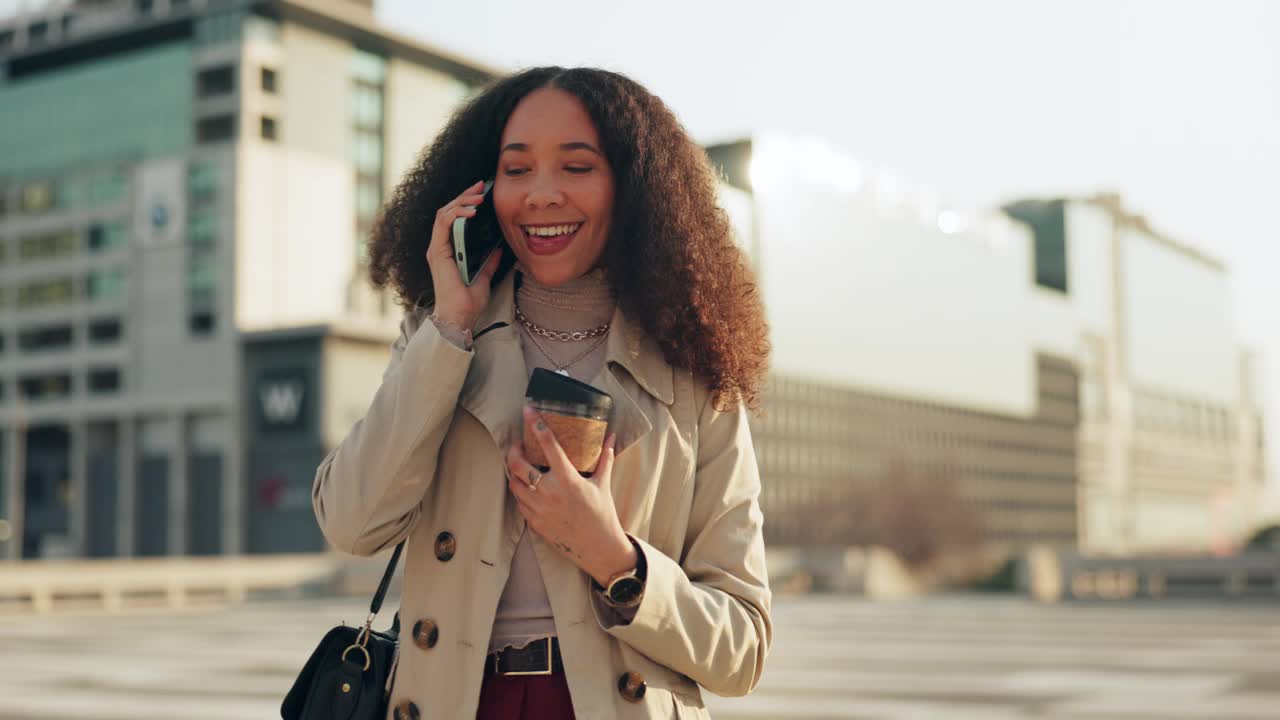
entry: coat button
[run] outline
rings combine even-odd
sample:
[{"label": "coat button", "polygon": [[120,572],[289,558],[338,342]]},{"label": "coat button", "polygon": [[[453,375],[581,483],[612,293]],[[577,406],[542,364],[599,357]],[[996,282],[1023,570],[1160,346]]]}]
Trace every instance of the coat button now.
[{"label": "coat button", "polygon": [[436,558],[442,562],[447,562],[453,558],[456,552],[456,540],[454,536],[451,532],[445,531],[438,534],[434,547]]},{"label": "coat button", "polygon": [[420,720],[420,709],[412,702],[408,700],[404,700],[395,707],[393,715],[394,720]]},{"label": "coat button", "polygon": [[636,703],[640,702],[644,697],[646,690],[646,685],[643,674],[635,672],[625,672],[619,677],[617,685],[619,691],[623,698],[629,702]]},{"label": "coat button", "polygon": [[427,650],[434,647],[437,643],[438,639],[438,628],[434,621],[427,619],[416,621],[412,631],[412,636],[414,644],[419,648],[423,650]]}]

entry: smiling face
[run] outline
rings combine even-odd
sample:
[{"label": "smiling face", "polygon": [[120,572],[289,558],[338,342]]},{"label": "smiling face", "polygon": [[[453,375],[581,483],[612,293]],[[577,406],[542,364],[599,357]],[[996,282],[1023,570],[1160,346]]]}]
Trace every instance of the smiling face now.
[{"label": "smiling face", "polygon": [[554,287],[581,276],[599,264],[609,234],[615,187],[613,174],[603,152],[599,134],[582,103],[572,94],[557,88],[543,88],[527,94],[514,109],[503,131],[493,193],[495,211],[506,240],[525,269],[540,283]]}]

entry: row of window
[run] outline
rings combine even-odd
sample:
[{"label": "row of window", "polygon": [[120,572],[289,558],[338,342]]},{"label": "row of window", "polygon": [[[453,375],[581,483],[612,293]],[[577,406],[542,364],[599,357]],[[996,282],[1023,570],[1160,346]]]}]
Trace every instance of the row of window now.
[{"label": "row of window", "polygon": [[[80,331],[79,326],[70,322],[59,322],[49,324],[20,327],[16,333],[16,346],[20,352],[38,352],[67,350],[74,346]],[[91,346],[106,346],[118,343],[123,338],[123,324],[120,318],[99,318],[88,321],[83,332],[87,341]],[[0,353],[4,353],[6,346],[6,335],[0,332]]]},{"label": "row of window", "polygon": [[[69,370],[21,375],[16,378],[16,386],[17,396],[28,402],[41,402],[68,399],[74,391],[76,378]],[[93,367],[86,370],[80,380],[88,394],[99,396],[119,393],[123,389],[122,371],[116,367]],[[8,381],[0,380],[0,401],[7,400]]]},{"label": "row of window", "polygon": [[1134,419],[1138,428],[1175,434],[1216,442],[1229,442],[1236,436],[1236,422],[1233,412],[1227,407],[1184,397],[1176,397],[1161,393],[1139,390],[1134,393]]},{"label": "row of window", "polygon": [[92,302],[116,301],[124,298],[128,288],[128,276],[126,268],[108,268],[90,272],[82,278],[71,276],[62,276],[21,283],[12,289],[0,287],[0,309],[7,307],[12,297],[15,306],[19,308],[31,308],[71,304],[81,299]]},{"label": "row of window", "polygon": [[129,183],[128,174],[121,168],[83,174],[56,179],[46,178],[30,180],[13,188],[0,186],[0,217],[5,216],[11,209],[22,215],[38,215],[54,211],[106,207],[124,200],[128,197]]},{"label": "row of window", "polygon": [[[196,140],[200,143],[209,143],[229,141],[234,140],[237,135],[237,116],[233,113],[225,113],[201,117],[197,120],[196,129]],[[258,131],[261,138],[270,141],[280,140],[279,120],[271,116],[263,115],[259,117]]]},{"label": "row of window", "polygon": [[[207,115],[203,118],[196,120],[196,142],[224,142],[236,140],[236,113],[224,113],[217,115]],[[280,122],[269,115],[261,115],[257,121],[257,131],[262,139],[273,141],[280,140]]]},{"label": "row of window", "polygon": [[[197,96],[201,98],[214,98],[234,93],[236,89],[237,67],[233,65],[220,65],[199,70],[196,79],[196,86]],[[264,93],[274,95],[279,93],[279,77],[276,69],[265,67],[259,67],[259,87]]]},{"label": "row of window", "polygon": [[367,255],[366,241],[383,201],[384,151],[383,145],[385,85],[387,70],[386,59],[378,54],[356,49],[351,56],[349,69],[351,82],[349,115],[352,129],[352,160],[355,172],[355,186],[357,257],[363,260]]},{"label": "row of window", "polygon": [[[81,233],[66,228],[55,231],[26,235],[17,237],[15,258],[23,262],[42,262],[75,255],[83,248],[95,254],[109,251],[126,245],[128,237],[128,227],[124,222],[92,223]],[[4,265],[10,257],[12,242],[0,236],[0,265]]]}]

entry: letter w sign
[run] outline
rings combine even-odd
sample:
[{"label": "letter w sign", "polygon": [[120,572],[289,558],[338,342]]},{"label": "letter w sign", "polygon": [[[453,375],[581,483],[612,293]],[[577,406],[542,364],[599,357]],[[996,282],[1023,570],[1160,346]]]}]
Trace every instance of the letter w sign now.
[{"label": "letter w sign", "polygon": [[279,376],[262,379],[258,387],[258,402],[261,417],[264,425],[272,429],[294,428],[301,424],[305,407],[306,386],[304,378],[296,375],[285,377]]}]

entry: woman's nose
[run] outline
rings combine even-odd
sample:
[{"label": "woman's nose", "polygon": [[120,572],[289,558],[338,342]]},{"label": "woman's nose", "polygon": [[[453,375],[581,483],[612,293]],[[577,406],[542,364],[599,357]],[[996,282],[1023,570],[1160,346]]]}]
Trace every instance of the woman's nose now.
[{"label": "woman's nose", "polygon": [[564,195],[553,179],[544,175],[539,177],[535,177],[526,197],[526,205],[531,208],[539,208],[559,206],[564,205]]}]

